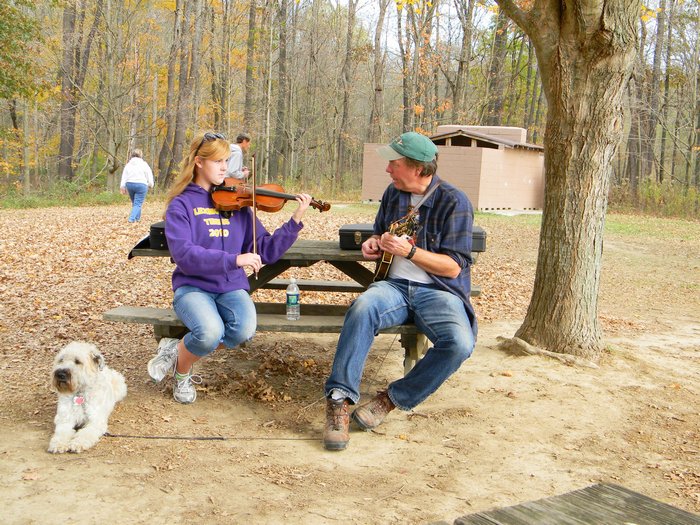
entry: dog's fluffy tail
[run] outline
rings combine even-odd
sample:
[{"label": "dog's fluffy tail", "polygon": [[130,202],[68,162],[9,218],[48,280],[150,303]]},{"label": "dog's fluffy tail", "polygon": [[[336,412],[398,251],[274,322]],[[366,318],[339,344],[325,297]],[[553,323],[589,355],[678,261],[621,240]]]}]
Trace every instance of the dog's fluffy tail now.
[{"label": "dog's fluffy tail", "polygon": [[123,375],[115,371],[114,370],[111,379],[112,388],[115,397],[115,401],[118,402],[122,400],[126,397],[127,391],[127,386]]}]

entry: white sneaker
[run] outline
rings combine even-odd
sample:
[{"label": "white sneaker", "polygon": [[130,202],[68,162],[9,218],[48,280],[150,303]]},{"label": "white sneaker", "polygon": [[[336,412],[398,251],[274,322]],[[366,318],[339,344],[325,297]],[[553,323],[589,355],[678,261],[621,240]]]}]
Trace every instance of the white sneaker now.
[{"label": "white sneaker", "polygon": [[172,338],[163,338],[159,343],[156,356],[149,361],[147,365],[147,369],[150,376],[155,382],[160,382],[163,378],[174,370],[175,363],[177,359],[178,352],[177,347],[179,340]]},{"label": "white sneaker", "polygon": [[173,390],[173,397],[177,402],[185,404],[193,403],[195,401],[197,393],[196,392],[195,384],[201,384],[202,380],[200,376],[194,375],[190,371],[184,378],[179,379],[174,374],[175,383]]}]

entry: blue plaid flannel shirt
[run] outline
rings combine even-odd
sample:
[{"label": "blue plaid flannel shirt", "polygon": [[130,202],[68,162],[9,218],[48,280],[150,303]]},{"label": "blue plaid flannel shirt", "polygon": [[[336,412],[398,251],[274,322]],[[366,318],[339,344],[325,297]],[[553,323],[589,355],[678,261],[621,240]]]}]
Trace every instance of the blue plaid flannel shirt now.
[{"label": "blue plaid flannel shirt", "polygon": [[[419,228],[416,239],[416,245],[421,248],[436,253],[446,254],[455,260],[461,268],[460,274],[455,279],[430,274],[438,287],[456,295],[462,300],[471,324],[474,337],[477,333],[476,315],[470,301],[471,282],[470,269],[472,262],[471,252],[473,219],[474,214],[472,205],[465,193],[447,182],[441,181],[440,185],[419,209]],[[396,189],[392,184],[385,190],[374,224],[374,233],[380,235],[389,230],[391,223],[407,214],[412,194]],[[434,175],[430,187],[440,181],[438,176]]]}]

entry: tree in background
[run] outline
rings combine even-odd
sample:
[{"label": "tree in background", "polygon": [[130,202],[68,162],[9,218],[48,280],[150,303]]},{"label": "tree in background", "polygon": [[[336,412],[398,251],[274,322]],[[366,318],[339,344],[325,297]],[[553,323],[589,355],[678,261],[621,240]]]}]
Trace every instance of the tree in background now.
[{"label": "tree in background", "polygon": [[[26,138],[28,134],[28,112],[26,102],[24,106],[24,117],[20,128],[20,118],[18,114],[18,99],[28,99],[37,87],[37,77],[33,71],[34,67],[33,58],[36,51],[32,49],[39,40],[38,25],[30,12],[33,3],[23,0],[0,2],[0,74],[0,99],[7,99],[11,122],[11,134],[15,146],[22,144],[22,155],[12,155],[12,158],[22,158],[21,167],[23,178],[23,189],[25,194],[30,192],[29,150]],[[0,159],[0,174],[10,174],[13,170],[10,162]],[[19,150],[10,144],[2,150]],[[3,132],[0,128],[0,143],[4,143]]]},{"label": "tree in background", "polygon": [[[104,0],[97,0],[94,4],[94,9],[90,9],[93,3],[86,3],[76,0],[66,0],[63,11],[63,29],[62,33],[63,51],[60,76],[61,88],[60,131],[60,142],[58,154],[58,177],[63,180],[72,181],[74,174],[74,154],[76,134],[76,121],[83,89],[87,74],[89,61],[93,43],[102,17]],[[89,28],[86,33],[87,23]]]},{"label": "tree in background", "polygon": [[498,4],[530,37],[536,50],[541,78],[548,105],[547,123],[544,141],[546,188],[534,290],[525,319],[515,337],[545,350],[596,359],[602,349],[602,335],[597,316],[605,216],[613,159],[623,136],[623,102],[626,86],[631,74],[637,48],[640,1],[566,0],[562,2],[534,0],[528,10],[521,9],[511,0],[497,0]]},{"label": "tree in background", "polygon": [[2,1],[0,4],[0,58],[0,99],[13,100],[16,96],[29,96],[35,87],[36,77],[32,74],[33,62],[32,58],[36,51],[32,46],[39,38],[37,22],[30,12],[34,3],[27,0]]}]

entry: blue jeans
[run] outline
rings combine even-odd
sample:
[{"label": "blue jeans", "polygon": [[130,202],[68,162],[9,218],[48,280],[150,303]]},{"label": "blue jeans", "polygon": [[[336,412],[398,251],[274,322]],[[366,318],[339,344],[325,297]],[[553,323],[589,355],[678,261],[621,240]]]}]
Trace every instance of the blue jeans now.
[{"label": "blue jeans", "polygon": [[233,348],[249,340],[254,336],[256,328],[256,312],[254,304],[247,291],[240,290],[219,294],[206,292],[196,287],[190,286],[183,286],[174,291],[173,306],[178,317],[190,331],[184,338],[184,345],[189,352],[199,357],[203,357],[211,353],[222,343],[228,348]]},{"label": "blue jeans", "polygon": [[131,222],[139,221],[141,217],[141,212],[148,190],[148,185],[144,183],[127,182],[125,185],[130,199],[132,203],[132,209],[128,221]]},{"label": "blue jeans", "polygon": [[415,407],[437,390],[440,386],[471,354],[475,344],[468,317],[462,302],[457,296],[433,286],[391,279],[372,284],[352,305],[347,312],[339,339],[331,373],[325,385],[325,393],[328,398],[332,390],[337,389],[354,404],[360,399],[360,383],[367,356],[376,334],[382,329],[414,321],[417,328],[434,344],[406,376],[389,384],[388,394],[393,403],[400,409],[409,410]]}]

